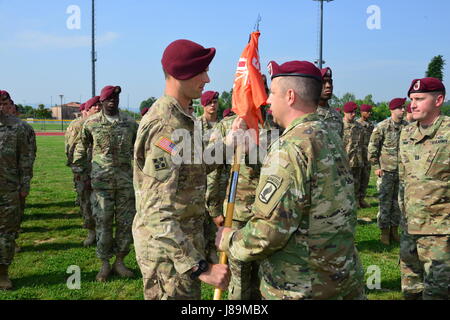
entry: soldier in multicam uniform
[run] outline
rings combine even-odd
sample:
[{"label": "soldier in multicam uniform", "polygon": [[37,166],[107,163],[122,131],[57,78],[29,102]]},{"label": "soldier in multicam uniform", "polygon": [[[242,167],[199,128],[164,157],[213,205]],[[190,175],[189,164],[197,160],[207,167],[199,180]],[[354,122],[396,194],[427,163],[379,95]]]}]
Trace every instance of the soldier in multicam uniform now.
[{"label": "soldier in multicam uniform", "polygon": [[[191,100],[200,98],[204,87],[210,81],[207,73],[209,65],[215,55],[215,48],[207,49],[198,44],[188,40],[176,40],[165,49],[162,60],[162,64],[166,80],[165,95],[157,100],[140,124],[135,146],[134,163],[134,184],[137,201],[137,212],[133,225],[133,232],[137,261],[143,276],[144,296],[146,300],[187,299],[201,299],[201,281],[226,290],[229,280],[229,268],[225,265],[207,263],[203,225],[206,216],[205,197],[207,173],[213,170],[216,166],[195,161],[194,148],[188,148],[195,137],[195,118],[189,114]],[[183,159],[188,159],[180,162],[177,151],[179,146],[183,146]],[[176,146],[171,139],[180,139],[179,133],[182,139]]]},{"label": "soldier in multicam uniform", "polygon": [[351,172],[341,139],[335,134],[328,131],[328,127],[315,112],[322,87],[320,70],[308,62],[293,61],[281,65],[271,62],[272,78],[271,94],[269,100],[275,121],[286,129],[276,144],[272,144],[263,165],[252,211],[253,216],[241,230],[220,227],[215,244],[231,257],[247,262],[260,259],[261,293],[264,299],[364,299],[363,270],[355,247],[356,207]]},{"label": "soldier in multicam uniform", "polygon": [[[135,212],[135,202],[132,177],[132,168],[133,146],[135,141],[138,126],[135,120],[124,113],[119,112],[119,95],[122,88],[113,86],[107,86],[101,90],[100,100],[102,104],[102,111],[90,117],[84,122],[81,134],[81,141],[77,145],[74,153],[72,169],[82,176],[88,189],[92,188],[91,202],[92,206],[92,213],[95,219],[97,247],[97,256],[102,262],[102,267],[96,277],[97,281],[102,282],[106,281],[111,271],[109,260],[116,254],[116,259],[112,268],[120,277],[133,277],[133,273],[124,265],[124,258],[128,255],[132,241],[131,227]],[[92,147],[92,163],[88,163],[88,152]],[[115,219],[115,236],[113,236],[113,227]],[[90,164],[92,169],[89,175]]]},{"label": "soldier in multicam uniform", "polygon": [[410,124],[414,122],[415,122],[415,121],[413,117],[411,106],[411,104],[410,102],[406,108],[406,121]]},{"label": "soldier in multicam uniform", "polygon": [[320,117],[328,126],[331,130],[338,134],[343,139],[344,131],[344,126],[342,116],[341,114],[331,107],[330,107],[328,102],[332,98],[333,94],[333,85],[332,72],[331,68],[328,67],[321,70],[322,79],[323,85],[318,107],[316,112]]},{"label": "soldier in multicam uniform", "polygon": [[[345,150],[347,153],[354,181],[354,190],[356,199],[359,199],[360,195],[360,187],[362,179],[362,171],[364,167],[364,130],[360,123],[354,120],[356,115],[356,111],[359,107],[353,102],[348,102],[343,106],[344,116],[344,136],[343,141]],[[357,205],[359,208],[359,203],[357,200]]]},{"label": "soldier in multicam uniform", "polygon": [[370,140],[371,135],[374,129],[374,124],[370,121],[369,121],[371,114],[373,106],[363,104],[360,106],[361,118],[356,121],[360,123],[364,130],[364,136],[363,143],[364,147],[363,156],[364,164],[361,175],[361,180],[359,194],[359,206],[362,208],[369,208],[370,206],[365,200],[367,188],[369,183],[371,172],[371,166],[368,160],[368,147]]},{"label": "soldier in multicam uniform", "polygon": [[441,115],[441,108],[445,100],[446,91],[442,82],[435,78],[424,78],[413,81],[408,93],[409,97],[412,101],[412,111],[415,122],[404,128],[400,136],[399,169],[400,182],[401,186],[399,200],[404,216],[405,230],[402,234],[400,250],[402,281],[402,290],[406,299],[449,299],[450,277],[450,190],[449,186],[450,178],[450,117]]},{"label": "soldier in multicam uniform", "polygon": [[[86,186],[86,179],[88,179],[91,171],[92,153],[92,147],[91,145],[87,152],[88,171],[84,175],[77,173],[77,169],[75,166],[75,171],[73,172],[75,189],[77,193],[77,202],[80,207],[80,211],[84,222],[83,227],[88,230],[87,238],[83,242],[84,247],[88,247],[94,244],[96,240],[95,219],[92,213],[92,206],[91,201],[92,189]],[[81,131],[86,119],[100,111],[101,109],[100,97],[98,96],[92,98],[80,106],[82,117],[71,122],[66,132],[65,138],[66,146],[67,166],[71,167],[72,171],[73,155],[77,144],[81,142]]]},{"label": "soldier in multicam uniform", "polygon": [[[239,175],[239,182],[237,186],[235,197],[235,204],[233,217],[232,228],[238,230],[244,227],[248,221],[253,216],[251,208],[255,200],[255,194],[260,174],[261,166],[260,162],[251,165],[247,158],[245,163],[241,163]],[[245,263],[230,256],[229,263],[231,274],[231,279],[228,292],[228,300],[260,300],[258,268],[260,267],[256,261]],[[231,168],[231,164],[222,164],[214,171],[208,175],[206,196],[208,211],[213,219],[217,227],[223,226],[224,218],[226,214],[226,206],[224,206],[229,195],[231,180],[230,172]],[[217,141],[225,138],[231,130],[237,115],[233,115],[225,118],[217,124],[211,137],[210,143],[213,144]],[[265,137],[267,130],[262,130],[260,137],[260,146],[267,145]]]},{"label": "soldier in multicam uniform", "polygon": [[381,242],[386,245],[389,245],[391,240],[399,242],[398,227],[400,223],[400,209],[398,203],[399,182],[398,171],[398,156],[400,135],[401,131],[407,124],[403,119],[406,99],[396,98],[391,101],[389,105],[391,117],[379,123],[375,128],[372,134],[368,150],[369,154],[369,160],[375,169],[375,173],[378,178],[379,206],[379,210],[377,218],[378,222],[378,226],[381,230]]},{"label": "soldier in multicam uniform", "polygon": [[15,117],[8,115],[12,102],[9,93],[5,91],[0,91],[0,178],[2,182],[0,185],[0,290],[10,290],[13,286],[9,278],[8,272],[15,253],[15,241],[20,226],[22,205],[29,193],[32,174],[33,159],[30,150],[29,142],[25,128],[20,120]]},{"label": "soldier in multicam uniform", "polygon": [[[200,100],[204,110],[203,115],[199,117],[197,122],[198,128],[202,134],[203,140],[203,146],[206,147],[209,143],[210,138],[213,128],[218,123],[218,117],[217,113],[219,105],[218,103],[219,93],[214,91],[208,91],[203,93]],[[215,235],[217,231],[217,228],[208,210],[205,212],[206,216],[204,223],[206,255],[207,259],[210,263],[218,263],[218,256],[215,244]],[[216,171],[209,173],[208,177],[216,175]]]}]

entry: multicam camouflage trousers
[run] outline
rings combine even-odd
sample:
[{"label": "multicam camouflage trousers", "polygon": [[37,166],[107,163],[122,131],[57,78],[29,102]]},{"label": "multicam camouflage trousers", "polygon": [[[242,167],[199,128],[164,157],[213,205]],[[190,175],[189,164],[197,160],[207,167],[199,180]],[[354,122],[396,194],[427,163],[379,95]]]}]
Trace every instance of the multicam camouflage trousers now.
[{"label": "multicam camouflage trousers", "polygon": [[[229,286],[228,295],[228,300],[261,300],[261,296],[259,287],[260,285],[260,279],[258,274],[259,268],[259,264],[257,261],[251,262],[244,262],[230,258],[229,261],[229,265],[231,273],[231,278]],[[242,229],[246,224],[246,222],[233,220],[232,227],[234,229]]]},{"label": "multicam camouflage trousers", "polygon": [[[111,259],[116,254],[121,254],[125,255],[129,253],[130,247],[133,240],[131,230],[133,221],[135,214],[135,205],[134,190],[124,189],[118,189],[114,190],[93,190],[91,195],[92,211],[95,220],[96,228],[97,252],[97,257],[103,260]],[[113,226],[115,220],[115,238],[113,235]]]},{"label": "multicam camouflage trousers", "polygon": [[352,167],[351,170],[353,177],[354,181],[354,185],[355,195],[357,202],[360,198],[360,192],[362,175],[363,167]]},{"label": "multicam camouflage trousers", "polygon": [[433,236],[411,235],[403,231],[401,236],[400,249],[400,262],[401,268],[402,290],[405,296],[421,294],[424,300],[446,300],[450,299],[450,235]]},{"label": "multicam camouflage trousers", "polygon": [[361,181],[359,189],[359,194],[357,199],[362,200],[366,197],[366,193],[368,186],[370,178],[371,172],[371,166],[365,166],[362,168],[361,177]]},{"label": "multicam camouflage trousers", "polygon": [[401,217],[401,212],[399,206],[398,200],[399,186],[399,177],[398,172],[393,172],[383,171],[383,176],[380,178],[378,178],[377,185],[379,196],[379,211],[377,216],[378,226],[381,229],[388,229],[391,227],[395,227],[399,226]]},{"label": "multicam camouflage trousers", "polygon": [[206,245],[205,248],[206,254],[206,258],[209,263],[217,264],[219,262],[218,253],[215,244],[215,239],[218,229],[214,223],[212,219],[208,213],[206,213],[204,224],[205,241]]},{"label": "multicam camouflage trousers", "polygon": [[20,213],[20,198],[18,192],[0,192],[0,265],[5,265],[9,266],[12,262],[15,251],[15,239],[20,226],[20,222],[21,218]]},{"label": "multicam camouflage trousers", "polygon": [[84,182],[79,177],[78,179],[76,174],[74,180],[75,188],[77,195],[77,199],[80,207],[80,211],[83,219],[83,227],[90,230],[95,230],[95,220],[92,213],[91,196],[92,190],[87,189]]}]

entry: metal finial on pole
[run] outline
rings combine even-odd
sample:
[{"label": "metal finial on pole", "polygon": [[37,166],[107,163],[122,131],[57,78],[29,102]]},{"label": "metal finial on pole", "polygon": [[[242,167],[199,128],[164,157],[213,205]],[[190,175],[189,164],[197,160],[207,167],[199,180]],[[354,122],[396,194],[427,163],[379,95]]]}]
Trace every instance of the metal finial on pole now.
[{"label": "metal finial on pole", "polygon": [[315,62],[319,65],[320,70],[325,62],[324,60],[323,62],[323,1],[330,2],[334,0],[312,0],[315,1],[320,1],[321,16],[320,27],[320,39],[319,60]]},{"label": "metal finial on pole", "polygon": [[255,24],[254,30],[257,31],[259,31],[259,27],[260,23],[262,20],[261,16],[262,15],[258,14],[257,20]]}]

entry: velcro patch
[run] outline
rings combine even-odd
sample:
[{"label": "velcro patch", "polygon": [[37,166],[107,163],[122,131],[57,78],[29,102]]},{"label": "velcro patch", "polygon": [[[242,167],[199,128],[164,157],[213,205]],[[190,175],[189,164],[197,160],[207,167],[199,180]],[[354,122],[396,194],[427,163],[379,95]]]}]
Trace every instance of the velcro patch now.
[{"label": "velcro patch", "polygon": [[164,157],[159,157],[161,158],[156,158],[152,159],[155,167],[156,172],[157,171],[167,169],[168,167],[167,163]]},{"label": "velcro patch", "polygon": [[176,144],[174,143],[169,139],[165,137],[161,137],[155,144],[155,146],[170,154],[172,154],[173,153],[176,146]]},{"label": "velcro patch", "polygon": [[268,204],[270,200],[275,193],[280,187],[283,180],[281,177],[275,176],[271,176],[267,178],[266,184],[262,190],[259,195],[259,199],[262,203],[267,204]]}]

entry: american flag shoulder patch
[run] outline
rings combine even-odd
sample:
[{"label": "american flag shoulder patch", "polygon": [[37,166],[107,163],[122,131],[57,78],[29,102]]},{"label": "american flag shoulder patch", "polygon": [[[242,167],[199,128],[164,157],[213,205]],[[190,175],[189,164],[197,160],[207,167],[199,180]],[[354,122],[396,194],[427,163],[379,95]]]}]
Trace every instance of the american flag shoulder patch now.
[{"label": "american flag shoulder patch", "polygon": [[155,144],[157,147],[165,151],[170,154],[172,154],[173,153],[176,146],[176,144],[174,143],[169,139],[165,137],[163,137],[159,139]]}]

